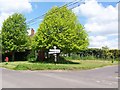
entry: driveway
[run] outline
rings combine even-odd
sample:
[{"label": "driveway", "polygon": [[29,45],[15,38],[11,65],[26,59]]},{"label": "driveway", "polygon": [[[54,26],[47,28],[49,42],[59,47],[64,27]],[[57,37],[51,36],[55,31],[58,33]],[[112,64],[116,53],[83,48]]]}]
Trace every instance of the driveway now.
[{"label": "driveway", "polygon": [[5,69],[0,68],[1,71],[2,69],[2,88],[118,88],[118,66],[106,66],[108,67],[99,68],[90,70],[74,71],[41,71],[17,71]]}]

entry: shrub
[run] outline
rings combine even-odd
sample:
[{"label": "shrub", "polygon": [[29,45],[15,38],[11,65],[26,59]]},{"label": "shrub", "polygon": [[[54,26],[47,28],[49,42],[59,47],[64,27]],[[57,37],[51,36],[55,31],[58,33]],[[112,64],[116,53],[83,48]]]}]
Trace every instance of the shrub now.
[{"label": "shrub", "polygon": [[33,49],[27,57],[27,59],[29,62],[33,62],[37,61],[37,56],[35,51]]}]

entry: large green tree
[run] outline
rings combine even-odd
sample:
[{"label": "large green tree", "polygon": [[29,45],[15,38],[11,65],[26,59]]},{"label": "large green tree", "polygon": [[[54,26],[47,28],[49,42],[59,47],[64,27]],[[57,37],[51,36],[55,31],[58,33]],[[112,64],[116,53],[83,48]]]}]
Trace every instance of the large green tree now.
[{"label": "large green tree", "polygon": [[89,44],[88,41],[88,35],[84,29],[84,28],[79,22],[75,14],[70,10],[66,7],[58,8],[60,7],[53,7],[52,9],[48,11],[44,18],[44,19],[40,25],[37,32],[34,37],[33,43],[33,47],[36,49],[46,49],[53,48],[53,46],[56,46],[61,49],[61,51],[65,53],[76,52],[80,50],[80,49],[84,49],[87,48],[88,44]]},{"label": "large green tree", "polygon": [[28,40],[27,31],[27,24],[25,22],[26,19],[22,14],[16,13],[10,16],[3,22],[1,35],[2,37],[2,50],[4,54],[7,50],[7,52],[11,52],[12,54],[12,58],[14,61],[14,53],[17,51],[22,51],[26,49],[27,49]]}]

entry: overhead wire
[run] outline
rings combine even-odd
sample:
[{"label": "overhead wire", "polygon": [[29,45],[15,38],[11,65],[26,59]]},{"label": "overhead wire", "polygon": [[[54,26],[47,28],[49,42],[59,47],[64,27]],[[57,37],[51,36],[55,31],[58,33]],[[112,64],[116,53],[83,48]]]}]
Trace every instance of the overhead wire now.
[{"label": "overhead wire", "polygon": [[[28,21],[25,22],[28,24],[34,21],[35,20],[40,18],[46,15],[47,13],[42,14],[44,15],[39,16]],[[73,2],[70,2],[64,5],[60,6],[60,8],[67,5],[67,4],[71,4]],[[77,0],[75,0],[75,1],[76,1]]]},{"label": "overhead wire", "polygon": [[[46,13],[42,15],[30,20],[25,23],[30,24],[34,22],[40,18],[41,18],[47,14],[48,13]],[[67,6],[68,7],[72,5],[74,5],[78,3],[79,3],[78,0],[76,0],[73,2],[70,2],[66,4],[59,7],[59,9],[63,7],[63,6]],[[78,4],[77,6],[76,6],[72,8],[69,9],[73,9],[79,6]],[[58,11],[53,11],[55,12],[51,12],[54,13]],[[77,1],[76,3],[75,1]],[[83,0],[81,0],[81,1],[82,1]]]},{"label": "overhead wire", "polygon": [[[48,13],[44,13],[44,14],[35,18],[28,21],[25,22],[28,23],[29,23],[37,19],[46,15]],[[75,0],[72,2],[70,2],[59,7],[60,8],[62,8],[64,6],[70,6],[72,3],[79,0]],[[69,4],[70,4],[70,5],[69,5]]]}]

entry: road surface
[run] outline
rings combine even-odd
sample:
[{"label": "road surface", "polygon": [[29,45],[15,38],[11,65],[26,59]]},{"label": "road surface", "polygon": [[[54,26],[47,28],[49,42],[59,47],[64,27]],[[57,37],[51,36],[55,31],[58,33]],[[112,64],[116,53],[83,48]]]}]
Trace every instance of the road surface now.
[{"label": "road surface", "polygon": [[74,71],[17,71],[5,69],[0,68],[1,71],[2,69],[2,88],[118,88],[118,66],[106,66],[108,67],[99,68],[90,70]]}]

